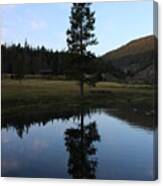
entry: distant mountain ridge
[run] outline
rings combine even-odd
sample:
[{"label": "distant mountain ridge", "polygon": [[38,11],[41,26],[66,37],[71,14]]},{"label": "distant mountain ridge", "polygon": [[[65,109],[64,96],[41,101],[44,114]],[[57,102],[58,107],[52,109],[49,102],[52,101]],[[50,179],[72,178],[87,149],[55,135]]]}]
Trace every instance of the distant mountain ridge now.
[{"label": "distant mountain ridge", "polygon": [[150,84],[154,82],[156,74],[157,74],[157,42],[158,44],[157,39],[154,35],[150,35],[142,38],[136,39],[117,49],[107,53],[102,56],[103,61],[107,63],[110,63],[114,68],[116,70],[123,72],[125,75],[125,80],[131,82],[146,83],[150,83]]}]

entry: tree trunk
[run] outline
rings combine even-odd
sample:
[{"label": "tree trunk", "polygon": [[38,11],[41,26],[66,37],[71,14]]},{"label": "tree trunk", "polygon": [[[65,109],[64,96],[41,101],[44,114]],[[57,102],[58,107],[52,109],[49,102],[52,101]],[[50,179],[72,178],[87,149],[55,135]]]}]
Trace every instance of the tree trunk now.
[{"label": "tree trunk", "polygon": [[83,97],[84,95],[84,85],[83,81],[80,81],[80,96]]},{"label": "tree trunk", "polygon": [[81,172],[81,178],[84,178],[85,172],[85,168],[84,170],[85,165],[84,162],[86,154],[84,153],[86,153],[84,141],[84,115],[82,110],[81,112],[81,121],[80,125],[81,129],[80,128],[81,140],[81,147],[80,151],[81,149],[80,160],[78,161],[81,161],[81,170],[80,168]]}]

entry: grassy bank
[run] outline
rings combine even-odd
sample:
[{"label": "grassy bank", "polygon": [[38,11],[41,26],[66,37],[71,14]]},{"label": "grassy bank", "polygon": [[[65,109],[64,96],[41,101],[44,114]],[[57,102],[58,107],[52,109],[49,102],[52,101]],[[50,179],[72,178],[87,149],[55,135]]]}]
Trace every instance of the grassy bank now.
[{"label": "grassy bank", "polygon": [[138,106],[142,106],[147,108],[152,106],[153,98],[153,88],[149,85],[132,85],[113,83],[105,82],[101,82],[97,83],[96,87],[92,88],[92,87],[85,86],[85,94],[84,99],[81,99],[79,95],[79,88],[76,81],[58,81],[36,80],[24,80],[20,83],[19,81],[13,80],[7,80],[2,80],[2,112],[9,110],[21,108],[21,109],[26,108],[32,106],[42,107],[44,105],[52,105],[56,107],[64,107],[65,105],[68,107],[85,105],[86,106],[95,106],[97,107],[123,104],[123,105],[127,104]]},{"label": "grassy bank", "polygon": [[119,108],[122,110],[128,109],[130,110],[137,110],[140,114],[147,113],[152,113],[153,107],[153,94],[154,90],[152,86],[148,85],[132,85],[113,83],[105,82],[101,82],[97,83],[96,87],[91,87],[85,86],[85,95],[83,99],[79,96],[79,87],[76,81],[52,81],[35,79],[31,80],[24,80],[20,83],[19,81],[8,79],[2,80],[2,126],[8,123],[24,125],[26,123],[39,122],[43,121],[47,121],[51,118],[61,117],[63,118],[70,117],[71,115],[80,113],[80,109],[81,107],[88,111],[87,109],[100,108]]}]

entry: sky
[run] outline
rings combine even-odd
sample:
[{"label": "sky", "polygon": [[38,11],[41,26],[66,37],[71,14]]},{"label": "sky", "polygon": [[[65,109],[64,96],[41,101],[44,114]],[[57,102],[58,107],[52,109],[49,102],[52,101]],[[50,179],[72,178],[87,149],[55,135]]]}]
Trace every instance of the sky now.
[{"label": "sky", "polygon": [[[70,12],[72,4],[70,3],[54,3],[50,4],[25,4],[5,5],[1,5],[0,8],[1,17],[0,24],[2,40],[2,43],[10,44],[15,43],[21,43],[23,46],[26,38],[29,44],[34,47],[40,46],[44,46],[49,49],[58,50],[67,50],[66,37],[66,30],[70,27],[69,20]],[[91,6],[91,10],[95,11],[96,22],[95,23],[95,33],[99,44],[88,48],[97,55],[102,55],[109,51],[113,50],[130,41],[134,39],[142,37],[153,34],[153,1],[149,0],[143,1],[127,2],[113,2],[93,3]]]}]

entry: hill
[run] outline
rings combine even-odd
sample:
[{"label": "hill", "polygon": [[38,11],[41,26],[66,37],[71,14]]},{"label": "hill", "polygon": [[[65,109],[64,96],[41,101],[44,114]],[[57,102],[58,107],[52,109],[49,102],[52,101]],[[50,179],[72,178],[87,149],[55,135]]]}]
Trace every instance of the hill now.
[{"label": "hill", "polygon": [[151,35],[152,36],[149,36],[137,39],[130,42],[117,49],[107,53],[102,56],[103,61],[112,65],[113,66],[115,71],[121,72],[125,74],[125,81],[131,82],[144,83],[150,83],[150,84],[154,82],[157,66],[157,39],[155,36]]}]

